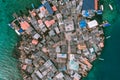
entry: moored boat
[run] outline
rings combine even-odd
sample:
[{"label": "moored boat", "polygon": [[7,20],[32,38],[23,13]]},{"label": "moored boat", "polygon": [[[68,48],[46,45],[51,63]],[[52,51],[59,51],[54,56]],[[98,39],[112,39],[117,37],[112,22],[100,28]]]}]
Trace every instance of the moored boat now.
[{"label": "moored boat", "polygon": [[103,4],[102,6],[101,4],[100,8],[103,12],[104,9]]},{"label": "moored boat", "polygon": [[108,39],[112,36],[107,36],[106,39]]},{"label": "moored boat", "polygon": [[102,61],[105,59],[101,58],[97,58]]},{"label": "moored boat", "polygon": [[15,30],[15,31],[19,36],[20,34],[21,33],[17,31],[19,30]]},{"label": "moored boat", "polygon": [[113,10],[113,8],[111,4],[109,4],[110,9]]}]

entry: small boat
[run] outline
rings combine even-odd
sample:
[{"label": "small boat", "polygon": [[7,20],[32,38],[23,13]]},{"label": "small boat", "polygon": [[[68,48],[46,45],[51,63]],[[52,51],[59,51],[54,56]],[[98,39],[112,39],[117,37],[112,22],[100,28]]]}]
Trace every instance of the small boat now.
[{"label": "small boat", "polygon": [[113,8],[111,4],[109,4],[110,9],[113,10]]},{"label": "small boat", "polygon": [[112,25],[110,24],[107,22],[108,23],[104,23],[103,26],[104,27],[108,27]]},{"label": "small boat", "polygon": [[102,15],[102,10],[98,10],[96,13],[99,15]]},{"label": "small boat", "polygon": [[19,30],[15,30],[15,32],[19,35],[21,34],[17,31]]},{"label": "small boat", "polygon": [[14,29],[12,25],[10,24],[7,25],[9,26],[13,29]]},{"label": "small boat", "polygon": [[35,8],[33,2],[31,5],[33,9]]},{"label": "small boat", "polygon": [[104,59],[102,58],[98,58],[99,60],[104,61]]},{"label": "small boat", "polygon": [[107,36],[106,39],[108,39],[112,36]]},{"label": "small boat", "polygon": [[102,6],[101,4],[100,8],[103,12],[104,9],[103,4]]}]

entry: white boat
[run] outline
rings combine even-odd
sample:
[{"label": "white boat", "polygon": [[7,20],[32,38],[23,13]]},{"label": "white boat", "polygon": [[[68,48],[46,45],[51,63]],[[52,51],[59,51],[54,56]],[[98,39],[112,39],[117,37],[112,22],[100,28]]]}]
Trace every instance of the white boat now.
[{"label": "white boat", "polygon": [[103,58],[99,58],[99,60],[103,61],[104,59]]},{"label": "white boat", "polygon": [[101,4],[100,8],[103,12],[104,9],[103,4],[102,6]]},{"label": "white boat", "polygon": [[15,30],[15,32],[19,35],[21,34],[17,31],[19,30]]},{"label": "white boat", "polygon": [[112,36],[107,36],[106,39],[108,39]]},{"label": "white boat", "polygon": [[109,4],[110,9],[113,10],[113,8],[111,4]]}]

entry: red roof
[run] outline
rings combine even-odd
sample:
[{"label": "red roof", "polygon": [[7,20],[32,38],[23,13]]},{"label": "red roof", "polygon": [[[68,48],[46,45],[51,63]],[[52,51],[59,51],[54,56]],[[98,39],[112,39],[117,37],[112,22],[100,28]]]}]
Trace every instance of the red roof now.
[{"label": "red roof", "polygon": [[50,21],[45,21],[46,26],[49,27],[52,25],[48,22]]},{"label": "red roof", "polygon": [[52,7],[53,11],[57,11],[57,10],[56,6],[54,6]]},{"label": "red roof", "polygon": [[94,0],[95,4],[95,10],[98,10],[98,0]]},{"label": "red roof", "polygon": [[32,40],[32,44],[37,45],[38,44],[38,40],[34,39]]},{"label": "red roof", "polygon": [[51,20],[49,21],[45,21],[46,26],[49,27],[55,23],[55,20]]},{"label": "red roof", "polygon": [[28,22],[24,21],[22,22],[20,22],[21,27],[23,30],[27,30],[30,26]]},{"label": "red roof", "polygon": [[52,26],[55,22],[55,20],[51,20],[50,23]]},{"label": "red roof", "polygon": [[22,68],[24,70],[26,70],[27,66],[28,65],[23,65]]}]

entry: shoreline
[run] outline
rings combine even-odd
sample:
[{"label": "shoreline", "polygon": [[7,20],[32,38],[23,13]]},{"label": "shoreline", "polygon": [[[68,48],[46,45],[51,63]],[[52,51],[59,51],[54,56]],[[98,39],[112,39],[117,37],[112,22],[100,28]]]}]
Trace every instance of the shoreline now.
[{"label": "shoreline", "polygon": [[[117,12],[119,7],[115,5],[119,5],[116,3],[114,2],[116,1],[110,2],[110,0],[107,0],[107,3],[102,0],[104,3],[105,4],[103,4],[105,8],[104,12],[102,16],[104,17],[103,20],[108,20],[111,24],[111,26],[109,27],[107,27],[104,29],[105,35],[109,37],[110,36],[111,38],[110,39],[106,39],[105,42],[105,46],[103,52],[102,50],[102,54],[101,57],[105,59],[105,63],[104,61],[102,62],[98,61],[100,60],[94,62],[93,66],[94,64],[95,66],[94,68],[91,72],[90,70],[90,74],[82,80],[95,79],[100,79],[104,80],[108,79],[111,80],[115,78],[116,77],[116,80],[117,80],[120,78],[116,76],[114,74],[115,71],[114,70],[116,68],[111,68],[112,70],[108,70],[108,67],[113,64],[114,64],[114,62],[116,61],[112,60],[113,61],[114,61],[113,63],[109,62],[110,59],[111,61],[110,57],[112,58],[114,57],[110,54],[115,53],[114,51],[116,50],[109,48],[107,48],[111,46],[111,47],[115,44],[111,43],[115,41],[114,37],[115,39],[115,35],[114,35],[116,31],[112,29],[116,29],[113,27],[116,27],[115,24],[117,25],[116,22],[119,21],[120,21],[120,20],[119,20],[115,18],[119,16]],[[111,3],[112,3],[112,5],[114,9],[113,11],[110,10],[108,4]],[[113,76],[109,77],[110,75],[114,75]],[[106,56],[110,56],[109,58]],[[117,27],[116,30],[118,29]],[[116,57],[115,55],[114,58]],[[111,18],[112,16],[112,20]],[[112,67],[114,67],[113,65]],[[110,13],[112,14],[109,14]],[[108,16],[110,17],[107,17]],[[105,74],[102,74],[103,73]]]},{"label": "shoreline", "polygon": [[[43,50],[41,50],[43,52],[38,54],[39,54],[45,53],[46,54],[45,57],[48,57],[46,56],[47,55],[49,54],[50,49],[46,48],[46,46],[44,46]],[[67,33],[70,33],[73,32],[76,35],[77,30],[81,30],[79,29],[79,26],[76,29],[75,31],[71,31],[70,32],[69,31]],[[65,37],[67,40],[65,40],[65,44],[69,45],[69,38],[67,39],[67,37]],[[24,36],[28,36],[28,34],[26,34],[26,32],[23,32],[22,35],[24,35]],[[32,28],[34,28],[36,32],[38,32],[39,33],[39,30],[36,29],[35,28],[33,25]],[[58,46],[62,46],[57,44],[53,46],[54,49],[56,47],[56,45]],[[70,53],[72,56],[71,51],[69,51],[67,52],[65,51],[69,55]],[[22,23],[22,21],[25,21],[25,19],[22,18],[20,19]],[[80,75],[81,76],[80,78],[84,75],[80,75],[80,74],[75,73],[74,75],[76,74],[76,75]],[[70,37],[73,36],[71,34],[67,34],[67,36],[70,36]],[[83,59],[86,60],[86,58],[85,57],[83,57],[80,59],[81,60]],[[55,61],[54,61],[54,59],[53,60],[51,59],[50,63],[52,61],[53,63],[54,64]],[[26,38],[25,40],[27,40],[28,38],[32,39],[32,37],[29,37],[27,38],[25,37]],[[33,13],[34,13],[34,10],[33,10],[33,13],[31,13],[32,14],[32,18],[34,14]],[[86,28],[85,31],[89,30],[89,28]],[[34,45],[38,45],[40,43],[36,44],[35,42],[34,45],[32,44],[34,46]],[[51,28],[46,28],[49,29],[48,32],[51,30]],[[48,60],[46,62],[45,61],[43,61],[44,63],[43,64],[45,64],[46,62],[50,60]],[[35,74],[38,74],[39,72],[36,71]],[[82,63],[85,61],[81,61],[82,63],[79,64],[83,65]],[[30,63],[25,63],[23,62],[25,65]],[[54,38],[52,39],[53,40],[53,42],[56,42],[56,41],[54,41]],[[60,72],[59,74],[64,74],[59,71]],[[29,25],[29,24],[25,23],[26,25]],[[44,39],[45,36],[42,36],[43,38]],[[57,72],[56,76],[58,75],[58,72]],[[57,54],[60,54],[58,51]],[[41,38],[39,42],[41,42]],[[72,18],[69,16],[69,18]],[[16,30],[19,30],[15,28]],[[43,33],[40,33],[40,34],[43,34]],[[35,39],[35,41],[38,41]],[[60,42],[60,44],[63,44]],[[36,49],[36,52],[38,49]],[[87,66],[87,65],[84,65],[84,66]],[[68,75],[65,75],[69,77]],[[30,77],[27,77],[29,79]],[[29,21],[27,21],[29,23]],[[64,41],[64,39],[62,39]],[[66,41],[68,41],[67,43]],[[43,45],[44,43],[42,43]],[[27,47],[25,47],[27,49]],[[68,50],[70,49],[68,48]],[[32,59],[34,59],[33,57]],[[51,38],[52,36],[50,37]],[[66,55],[66,54],[63,54]],[[29,60],[26,60],[29,61]],[[34,75],[35,78],[35,75]],[[40,24],[42,24],[40,23]],[[46,25],[47,26],[47,24]],[[61,31],[61,32],[63,32]],[[78,32],[80,32],[78,31]],[[56,33],[57,34],[57,32]],[[24,43],[23,44],[24,45]],[[31,43],[30,44],[31,45]],[[53,44],[55,44],[53,43]],[[94,55],[94,56],[96,56]],[[58,58],[60,58],[58,57]],[[76,70],[75,71],[76,72]],[[30,72],[30,73],[32,73]],[[63,15],[64,16],[64,15]],[[54,18],[55,19],[55,18]],[[53,25],[53,24],[52,24]],[[84,30],[84,29],[83,30]],[[30,33],[30,32],[29,32]],[[33,32],[34,33],[34,32]],[[48,33],[47,33],[48,34]],[[58,34],[59,34],[59,33]],[[66,33],[65,33],[66,34]],[[37,35],[38,36],[38,35]],[[35,38],[36,38],[36,37]],[[39,37],[40,38],[40,37]],[[23,39],[23,38],[22,39]],[[39,39],[38,39],[39,40]],[[29,41],[29,40],[28,40]],[[64,44],[64,43],[63,43]],[[40,46],[40,45],[39,45]],[[73,45],[74,46],[74,45]],[[55,47],[54,46],[55,46]],[[42,47],[41,47],[42,48]],[[81,49],[80,50],[81,50]],[[46,50],[47,50],[47,51]],[[79,56],[79,55],[78,56]],[[85,56],[85,55],[84,55]],[[35,56],[34,56],[35,57]],[[88,60],[88,59],[87,59]],[[61,63],[61,62],[60,62]],[[62,63],[63,64],[63,63]],[[55,67],[55,66],[54,66]],[[27,67],[26,67],[27,68]],[[31,68],[30,68],[31,69]],[[74,71],[74,70],[73,70]],[[33,73],[34,73],[34,72]]]}]

